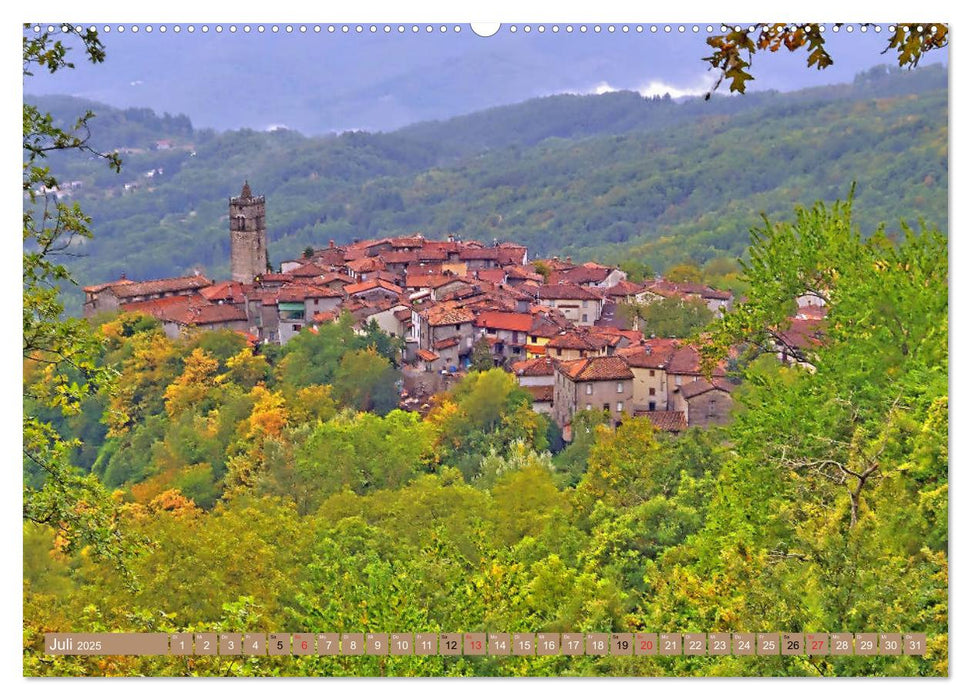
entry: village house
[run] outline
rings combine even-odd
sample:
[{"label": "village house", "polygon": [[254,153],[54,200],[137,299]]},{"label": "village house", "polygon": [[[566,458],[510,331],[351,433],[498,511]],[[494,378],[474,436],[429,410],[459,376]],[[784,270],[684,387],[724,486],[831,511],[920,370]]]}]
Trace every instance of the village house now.
[{"label": "village house", "polygon": [[510,368],[520,386],[531,394],[533,411],[550,415],[553,408],[555,364],[549,357],[536,358],[513,363]]},{"label": "village house", "polygon": [[550,282],[556,284],[573,284],[606,290],[626,280],[627,274],[619,269],[607,267],[593,262],[588,262],[567,270],[554,271]]},{"label": "village house", "polygon": [[673,341],[665,340],[666,346],[659,344],[638,346],[626,352],[623,350],[619,353],[625,358],[634,375],[633,404],[635,411],[666,411],[668,406],[667,366],[675,350]]},{"label": "village house", "polygon": [[508,361],[516,361],[525,358],[526,354],[525,349],[529,332],[533,325],[533,318],[532,314],[501,311],[487,311],[479,314],[475,320],[475,324],[477,331],[476,339],[485,338],[488,343],[495,362],[500,365]]},{"label": "village house", "polygon": [[86,296],[83,311],[86,317],[100,312],[115,310],[124,304],[161,299],[174,296],[190,296],[195,294],[201,289],[209,286],[213,283],[202,275],[193,275],[189,276],[159,279],[141,282],[134,282],[123,277],[113,282],[82,288]]},{"label": "village house", "polygon": [[617,356],[607,357],[595,357],[556,363],[554,380],[553,419],[562,428],[570,424],[575,413],[580,410],[608,411],[613,425],[618,425],[625,415],[633,415],[633,374],[624,358]]},{"label": "village house", "polygon": [[414,311],[412,315],[412,331],[418,350],[427,350],[438,354],[442,369],[467,365],[473,344],[475,314],[467,309],[446,304],[436,304],[420,311]]},{"label": "village house", "polygon": [[710,380],[702,378],[672,389],[671,409],[683,413],[688,427],[707,427],[713,425],[725,425],[729,420],[733,402],[731,393],[735,387],[724,378],[714,377]]},{"label": "village house", "polygon": [[167,337],[177,338],[191,330],[215,330],[228,329],[245,333],[248,327],[246,313],[236,305],[212,303],[200,294],[171,296],[127,303],[120,307],[124,312],[141,313],[153,316],[161,322],[163,330]]},{"label": "village house", "polygon": [[592,290],[575,284],[547,284],[528,289],[529,293],[533,294],[539,304],[557,309],[569,320],[575,324],[585,326],[592,326],[600,319],[603,303],[603,298]]}]

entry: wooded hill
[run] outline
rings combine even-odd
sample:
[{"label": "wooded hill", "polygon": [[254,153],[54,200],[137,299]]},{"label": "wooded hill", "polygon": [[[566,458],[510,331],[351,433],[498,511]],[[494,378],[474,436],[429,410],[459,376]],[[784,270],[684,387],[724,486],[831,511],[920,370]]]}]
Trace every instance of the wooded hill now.
[{"label": "wooded hill", "polygon": [[760,214],[785,215],[795,205],[844,197],[856,181],[855,216],[864,231],[921,219],[947,230],[947,71],[932,66],[908,73],[874,67],[850,84],[786,93],[767,92],[684,102],[623,92],[594,96],[559,95],[387,133],[351,132],[318,139],[283,130],[272,132],[195,130],[186,116],[157,115],[148,109],[120,110],[67,97],[27,98],[66,122],[88,107],[93,110],[92,145],[102,150],[123,149],[123,173],[115,175],[96,160],[75,157],[50,163],[64,182],[81,181],[74,194],[93,221],[94,238],[71,265],[79,282],[89,284],[126,274],[133,278],[167,277],[196,267],[217,278],[228,274],[227,200],[247,178],[256,192],[266,194],[271,262],[297,257],[307,245],[419,231],[434,239],[453,233],[464,238],[514,240],[528,245],[532,255],[560,254],[611,262],[636,259],[658,269],[689,259],[702,264],[716,257],[741,255]]}]

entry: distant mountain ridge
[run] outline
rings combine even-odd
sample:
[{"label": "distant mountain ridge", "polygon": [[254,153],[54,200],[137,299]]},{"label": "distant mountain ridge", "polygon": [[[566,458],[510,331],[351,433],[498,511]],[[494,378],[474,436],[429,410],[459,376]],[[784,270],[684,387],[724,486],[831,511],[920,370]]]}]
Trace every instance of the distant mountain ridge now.
[{"label": "distant mountain ridge", "polygon": [[62,180],[80,183],[73,195],[93,218],[95,236],[71,267],[83,285],[117,277],[152,278],[199,268],[219,277],[228,271],[227,200],[247,178],[256,192],[266,194],[271,261],[297,257],[306,245],[419,231],[435,239],[451,233],[468,238],[518,240],[537,254],[569,254],[612,262],[631,255],[652,265],[741,254],[760,212],[789,213],[793,204],[846,196],[851,182],[857,181],[857,213],[864,228],[923,217],[947,229],[947,72],[937,65],[911,72],[874,68],[848,84],[800,91],[678,101],[623,92],[584,96],[558,95],[383,133],[352,132],[313,139],[289,130],[220,132],[194,129],[188,116],[158,115],[147,109],[119,110],[64,97],[25,97],[65,121],[92,107],[92,145],[103,150],[125,148],[122,176],[85,157],[56,158],[50,163]]}]

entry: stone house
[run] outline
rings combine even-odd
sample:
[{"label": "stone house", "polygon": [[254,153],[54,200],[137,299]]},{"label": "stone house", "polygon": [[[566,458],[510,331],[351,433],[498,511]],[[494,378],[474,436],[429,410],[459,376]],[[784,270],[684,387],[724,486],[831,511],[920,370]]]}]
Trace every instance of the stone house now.
[{"label": "stone house", "polygon": [[575,284],[557,284],[555,285],[540,285],[534,288],[522,287],[522,291],[529,291],[534,294],[539,304],[557,309],[570,321],[577,325],[592,326],[600,319],[603,305],[603,298],[591,289]]},{"label": "stone house", "polygon": [[125,304],[161,299],[176,296],[189,296],[194,295],[203,288],[210,286],[212,282],[200,274],[182,277],[157,279],[143,282],[134,282],[123,277],[114,282],[84,287],[86,297],[83,309],[84,316],[88,316],[104,311],[114,310]]},{"label": "stone house", "polygon": [[608,412],[614,426],[618,425],[625,415],[633,415],[633,374],[624,358],[617,356],[605,357],[594,357],[557,363],[554,378],[553,420],[562,428],[572,423],[572,417],[579,410],[603,410]]},{"label": "stone house", "polygon": [[672,390],[672,409],[684,413],[686,424],[690,427],[706,427],[712,425],[723,425],[729,422],[733,402],[731,393],[735,386],[723,378],[713,377],[711,381],[700,378]]},{"label": "stone house", "polygon": [[417,342],[417,349],[431,350],[441,357],[446,367],[466,365],[470,356],[474,338],[474,328],[475,314],[467,309],[444,304],[438,304],[419,310],[412,310],[412,336]]},{"label": "stone house", "polygon": [[508,360],[516,361],[525,358],[526,354],[525,348],[529,332],[533,325],[533,318],[531,314],[501,311],[486,311],[479,314],[475,320],[475,324],[477,332],[476,339],[484,337],[488,341],[494,358],[497,362],[502,363]]}]

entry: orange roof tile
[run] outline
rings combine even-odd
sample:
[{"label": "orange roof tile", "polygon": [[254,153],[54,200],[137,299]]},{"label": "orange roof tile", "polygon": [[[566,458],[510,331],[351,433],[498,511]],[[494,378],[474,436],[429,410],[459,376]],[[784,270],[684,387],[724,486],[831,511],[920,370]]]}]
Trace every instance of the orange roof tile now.
[{"label": "orange roof tile", "polygon": [[630,379],[634,376],[624,358],[617,356],[607,356],[603,357],[594,357],[558,363],[558,369],[574,382],[601,381],[606,381]]}]

